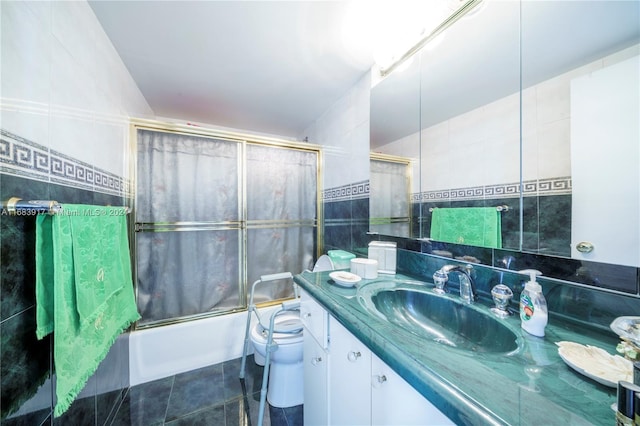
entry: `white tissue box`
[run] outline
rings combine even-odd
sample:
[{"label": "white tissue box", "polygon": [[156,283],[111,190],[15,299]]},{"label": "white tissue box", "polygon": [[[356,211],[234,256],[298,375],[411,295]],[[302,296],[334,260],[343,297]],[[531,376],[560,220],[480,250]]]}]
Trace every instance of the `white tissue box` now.
[{"label": "white tissue box", "polygon": [[378,277],[378,261],[374,259],[359,258],[355,258],[350,260],[350,269],[351,273],[355,274],[365,279],[374,279]]}]

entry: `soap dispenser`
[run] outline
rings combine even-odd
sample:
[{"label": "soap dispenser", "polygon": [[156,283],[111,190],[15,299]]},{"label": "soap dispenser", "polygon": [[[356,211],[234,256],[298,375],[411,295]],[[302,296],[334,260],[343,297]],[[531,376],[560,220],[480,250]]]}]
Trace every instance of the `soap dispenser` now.
[{"label": "soap dispenser", "polygon": [[548,320],[548,313],[546,301],[543,294],[541,285],[536,280],[536,275],[542,274],[538,271],[530,269],[519,271],[521,273],[530,275],[530,279],[525,285],[520,297],[520,309],[521,327],[530,334],[542,338],[545,334],[545,330]]}]

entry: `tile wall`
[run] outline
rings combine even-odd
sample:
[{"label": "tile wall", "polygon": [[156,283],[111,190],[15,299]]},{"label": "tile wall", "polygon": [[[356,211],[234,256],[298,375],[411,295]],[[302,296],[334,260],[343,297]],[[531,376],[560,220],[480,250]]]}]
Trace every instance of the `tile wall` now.
[{"label": "tile wall", "polygon": [[[129,185],[128,117],[152,117],[153,113],[86,2],[4,2],[0,3],[1,76],[0,99],[0,199],[5,200],[13,196],[29,199],[57,200],[62,203],[85,203],[101,205],[127,205],[131,196]],[[50,337],[39,341],[35,338],[34,275],[34,218],[2,215],[0,219],[0,241],[1,245],[0,282],[1,299],[0,310],[0,392],[2,397],[0,420],[1,425],[26,424],[104,424],[118,403],[122,389],[128,387],[128,342],[125,335],[115,343],[111,351],[67,413],[56,420],[51,417],[53,398],[52,386],[53,372]]]},{"label": "tile wall", "polygon": [[364,181],[340,187],[327,189],[323,194],[324,222],[324,251],[356,247],[367,247],[367,232],[369,228],[369,181]]},{"label": "tile wall", "polygon": [[369,228],[369,101],[371,80],[368,73],[350,89],[347,93],[306,129],[299,139],[307,137],[310,142],[323,146],[323,168],[324,252],[334,249],[344,249],[348,247],[365,247],[366,232]]}]

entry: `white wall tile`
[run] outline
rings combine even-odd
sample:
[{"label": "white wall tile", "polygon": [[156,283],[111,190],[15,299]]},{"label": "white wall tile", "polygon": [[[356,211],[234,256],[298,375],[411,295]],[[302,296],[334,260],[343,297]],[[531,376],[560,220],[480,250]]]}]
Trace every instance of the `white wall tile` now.
[{"label": "white wall tile", "polygon": [[540,126],[538,133],[538,179],[543,179],[552,177],[571,176],[571,148],[570,125],[570,118],[562,120]]},{"label": "white wall tile", "polygon": [[518,182],[520,178],[520,133],[517,129],[486,140],[483,144],[485,148],[483,156],[484,164],[484,174],[485,180],[480,184],[485,185],[493,185],[501,183],[511,183]]},{"label": "white wall tile", "polygon": [[451,149],[449,135],[450,121],[448,120],[422,130],[421,135],[420,144],[422,144],[422,151],[428,151],[430,155],[440,155],[447,152]]},{"label": "white wall tile", "polygon": [[4,129],[27,140],[35,142],[46,147],[49,145],[49,114],[48,109],[41,110],[20,108],[22,109],[3,109],[1,112],[0,126]]},{"label": "white wall tile", "polygon": [[96,59],[96,47],[97,45],[95,16],[91,10],[90,6],[84,1],[71,1],[69,2],[53,2],[52,9],[52,35],[69,53],[74,60],[74,64],[76,71],[85,73],[94,76],[99,63]]},{"label": "white wall tile", "polygon": [[345,185],[369,179],[369,163],[368,159],[369,147],[369,104],[370,76],[367,72],[350,90],[304,130],[302,137],[309,136],[310,142],[324,146],[324,188],[331,188]]},{"label": "white wall tile", "polygon": [[570,116],[570,80],[563,78],[556,78],[542,83],[536,86],[537,100],[537,122],[538,126],[555,121],[565,119]]},{"label": "white wall tile", "polygon": [[[483,136],[489,138],[499,138],[504,135],[509,134],[520,129],[520,94],[517,93],[501,99],[496,102],[489,103],[482,108],[482,119],[484,122],[484,129]],[[482,127],[478,126],[478,130]]]},{"label": "white wall tile", "polygon": [[450,184],[452,171],[451,166],[451,151],[447,151],[437,155],[431,155],[426,150],[422,150],[421,163],[421,191],[432,191],[449,189],[453,186]]},{"label": "white wall tile", "polygon": [[348,142],[352,149],[351,154],[351,182],[361,182],[369,179],[370,173],[370,162],[357,160],[358,159],[368,158],[370,153],[368,141],[370,140],[369,135],[370,130],[369,121],[364,121],[357,125],[350,134]]},{"label": "white wall tile", "polygon": [[2,99],[2,112],[0,124],[4,129],[73,158],[118,175],[125,176],[129,173],[128,117],[153,118],[153,112],[146,101],[87,3],[83,1],[63,2],[2,2],[2,83],[0,87]]},{"label": "white wall tile", "polygon": [[524,89],[522,93],[522,134],[529,134],[536,131],[537,127],[537,95],[535,86],[531,88]]},{"label": "white wall tile", "polygon": [[93,166],[98,157],[93,142],[95,137],[93,121],[87,117],[75,116],[67,113],[63,110],[53,110],[50,116],[50,148],[56,151]]},{"label": "white wall tile", "polygon": [[80,65],[66,48],[57,39],[53,39],[52,46],[51,83],[51,92],[50,103],[56,107],[71,108],[77,111],[77,114],[84,114],[89,118],[95,107],[95,94],[96,88],[90,73]]},{"label": "white wall tile", "polygon": [[109,123],[94,121],[92,129],[93,139],[87,143],[95,153],[93,160],[93,164],[97,167],[115,174],[119,176],[127,176],[128,166],[125,164],[128,157],[126,153],[128,149],[126,132],[128,132],[127,127],[122,125],[116,125]]},{"label": "white wall tile", "polygon": [[611,65],[625,60],[640,55],[640,44],[637,44],[625,49],[624,49],[609,56],[604,58],[602,62],[603,67],[607,67]]},{"label": "white wall tile", "polygon": [[531,132],[522,136],[522,177],[524,181],[537,180],[539,175],[538,164],[539,153],[538,140],[538,132]]},{"label": "white wall tile", "polygon": [[459,150],[464,150],[467,145],[472,144],[479,140],[487,137],[487,115],[479,108],[452,118],[449,121],[449,139],[450,149]]},{"label": "white wall tile", "polygon": [[50,28],[32,11],[27,2],[3,2],[2,9],[0,31],[1,31],[0,62],[2,64],[0,92],[2,98],[43,103],[49,103],[50,82],[49,78],[51,57],[50,52]]}]

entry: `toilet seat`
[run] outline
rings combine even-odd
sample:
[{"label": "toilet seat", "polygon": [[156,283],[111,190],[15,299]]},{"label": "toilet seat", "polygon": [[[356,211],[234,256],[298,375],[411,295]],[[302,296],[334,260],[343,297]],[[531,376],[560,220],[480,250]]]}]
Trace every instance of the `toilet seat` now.
[{"label": "toilet seat", "polygon": [[[286,312],[275,317],[273,339],[278,345],[288,345],[302,342],[303,338],[303,327],[298,312]],[[251,330],[251,339],[256,342],[263,344],[267,344],[268,332],[268,328],[258,322]]]},{"label": "toilet seat", "polygon": [[333,263],[331,259],[328,255],[323,255],[318,258],[318,259],[315,264],[313,269],[312,272],[332,271],[335,269]]}]

